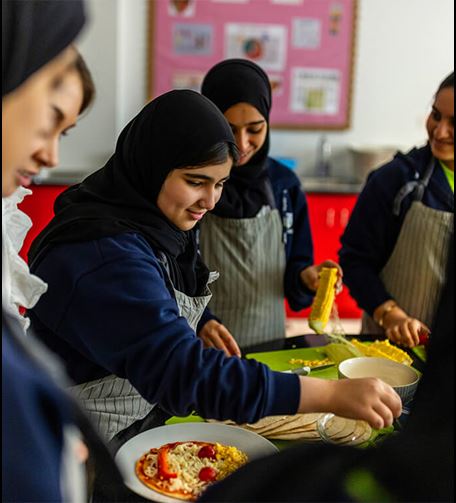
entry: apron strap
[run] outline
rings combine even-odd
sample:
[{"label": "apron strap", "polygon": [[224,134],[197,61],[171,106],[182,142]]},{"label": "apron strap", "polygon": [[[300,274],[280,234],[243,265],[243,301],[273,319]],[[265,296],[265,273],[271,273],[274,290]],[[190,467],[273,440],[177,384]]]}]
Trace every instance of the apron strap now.
[{"label": "apron strap", "polygon": [[433,173],[435,165],[434,157],[431,157],[424,174],[421,179],[408,182],[401,188],[395,197],[393,204],[393,216],[399,216],[402,203],[405,198],[410,194],[414,192],[413,197],[413,201],[421,201],[430,179]]},{"label": "apron strap", "polygon": [[157,259],[164,273],[164,278],[165,284],[169,291],[172,295],[175,295],[174,288],[174,286],[171,280],[170,273],[170,269],[167,257],[166,256],[162,251],[157,251],[156,254]]},{"label": "apron strap", "polygon": [[281,213],[283,229],[282,238],[283,244],[287,246],[288,235],[292,235],[294,231],[293,227],[294,217],[293,212],[288,209],[288,192],[286,188],[282,192],[282,204]]},{"label": "apron strap", "polygon": [[265,182],[264,188],[265,190],[267,200],[267,204],[272,208],[270,209],[276,209],[276,202],[271,182],[269,176]]}]

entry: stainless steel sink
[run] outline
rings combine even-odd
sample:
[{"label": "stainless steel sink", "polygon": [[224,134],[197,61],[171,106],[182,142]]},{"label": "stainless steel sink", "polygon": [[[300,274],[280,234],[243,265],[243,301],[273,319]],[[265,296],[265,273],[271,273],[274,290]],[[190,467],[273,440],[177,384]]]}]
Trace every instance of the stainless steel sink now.
[{"label": "stainless steel sink", "polygon": [[304,192],[318,192],[341,193],[359,193],[364,185],[354,178],[340,177],[322,177],[308,176],[302,175],[300,178]]}]

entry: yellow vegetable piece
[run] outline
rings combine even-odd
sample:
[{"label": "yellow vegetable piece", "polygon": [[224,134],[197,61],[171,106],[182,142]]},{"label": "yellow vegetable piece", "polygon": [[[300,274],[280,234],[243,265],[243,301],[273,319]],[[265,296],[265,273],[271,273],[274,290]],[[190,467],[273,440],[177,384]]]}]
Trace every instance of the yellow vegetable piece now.
[{"label": "yellow vegetable piece", "polygon": [[389,340],[376,341],[370,344],[366,344],[356,340],[352,338],[351,342],[362,351],[365,356],[381,357],[385,358],[401,363],[408,365],[412,365],[411,364],[413,360],[406,352],[390,344]]},{"label": "yellow vegetable piece", "polygon": [[312,306],[309,318],[309,326],[318,334],[323,334],[329,319],[334,301],[335,295],[335,285],[337,281],[338,268],[329,268],[323,267],[320,273],[320,279],[319,284]]}]

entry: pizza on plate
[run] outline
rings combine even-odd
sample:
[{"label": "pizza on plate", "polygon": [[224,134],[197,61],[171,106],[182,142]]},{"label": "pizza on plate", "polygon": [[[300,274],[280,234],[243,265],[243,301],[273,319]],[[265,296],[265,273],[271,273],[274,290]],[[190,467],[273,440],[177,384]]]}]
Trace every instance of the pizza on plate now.
[{"label": "pizza on plate", "polygon": [[153,448],[144,454],[136,463],[136,473],[138,477],[147,487],[164,494],[178,499],[194,501],[198,498],[208,485],[222,479],[246,463],[248,459],[246,454],[234,446],[228,446],[217,443],[194,441],[167,443],[158,448]]}]

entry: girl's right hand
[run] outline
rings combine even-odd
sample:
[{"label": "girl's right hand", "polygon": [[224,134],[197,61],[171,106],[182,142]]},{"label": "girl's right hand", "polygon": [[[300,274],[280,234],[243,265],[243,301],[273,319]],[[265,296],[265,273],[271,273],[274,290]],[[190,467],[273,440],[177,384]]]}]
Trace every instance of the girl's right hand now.
[{"label": "girl's right hand", "polygon": [[390,299],[385,302],[376,308],[373,314],[375,320],[381,319],[379,323],[385,331],[385,336],[395,344],[411,348],[420,344],[420,336],[430,333],[430,329],[420,320],[409,316],[402,308],[393,301],[393,305],[386,308],[384,307],[393,300]]},{"label": "girl's right hand", "polygon": [[354,419],[366,420],[374,429],[380,429],[392,425],[394,419],[400,416],[402,409],[401,399],[391,386],[376,378],[366,378],[331,380],[300,376],[301,390],[300,406],[298,412],[302,413],[311,412],[331,412],[338,416]]},{"label": "girl's right hand", "polygon": [[424,323],[417,319],[408,316],[405,312],[400,309],[396,309],[385,315],[384,327],[386,337],[394,343],[406,347],[412,348],[420,344],[420,337],[425,333],[429,334],[430,330]]},{"label": "girl's right hand", "polygon": [[300,278],[302,283],[310,290],[315,291],[318,289],[320,273],[323,268],[336,268],[338,271],[338,276],[337,281],[335,287],[337,295],[342,291],[342,283],[343,273],[342,269],[339,264],[331,260],[326,260],[321,263],[317,265],[312,265],[307,267],[300,272]]}]

